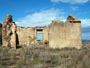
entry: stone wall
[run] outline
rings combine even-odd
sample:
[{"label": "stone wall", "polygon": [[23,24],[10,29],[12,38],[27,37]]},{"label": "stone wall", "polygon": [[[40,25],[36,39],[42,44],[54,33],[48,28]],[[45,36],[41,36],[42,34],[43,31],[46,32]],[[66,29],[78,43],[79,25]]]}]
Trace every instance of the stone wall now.
[{"label": "stone wall", "polygon": [[37,27],[27,28],[21,27],[17,27],[17,40],[19,41],[17,41],[19,45],[31,45],[29,44],[36,45],[40,45],[39,42],[40,41],[37,41],[36,37],[37,35],[36,36],[37,30],[38,29],[42,29],[43,35],[42,46],[44,43],[44,42],[48,41],[48,28],[46,27]]},{"label": "stone wall", "polygon": [[60,21],[62,22],[58,21],[60,22],[54,21],[49,27],[49,47],[58,48],[71,47],[81,48],[82,44],[81,35],[81,23],[76,23],[64,22]]},{"label": "stone wall", "polygon": [[12,48],[16,48],[16,25],[14,21],[13,23],[12,16],[11,15],[7,15],[3,23],[2,24],[2,42],[3,44],[2,45],[6,47],[7,47],[7,46]]},{"label": "stone wall", "polygon": [[[32,27],[26,28],[18,26],[13,22],[12,17],[11,15],[8,15],[4,21],[3,24],[2,28],[2,32],[3,46],[8,46],[16,48],[17,45],[29,45],[27,46],[34,45],[38,45],[36,46],[41,45],[47,45],[51,48],[59,48],[70,47],[81,48],[82,46],[81,31],[81,21],[79,20],[75,17],[71,15],[68,16],[66,21],[65,22],[61,21],[57,21],[57,20],[52,21],[52,23],[44,27]],[[41,41],[39,41],[36,39],[37,35],[37,31],[42,31],[43,35],[43,40]]]}]

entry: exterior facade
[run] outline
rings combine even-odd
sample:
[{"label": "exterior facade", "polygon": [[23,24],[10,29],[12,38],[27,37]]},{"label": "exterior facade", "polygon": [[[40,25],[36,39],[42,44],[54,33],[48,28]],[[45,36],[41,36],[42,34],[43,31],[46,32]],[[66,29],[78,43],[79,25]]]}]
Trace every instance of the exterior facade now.
[{"label": "exterior facade", "polygon": [[[51,48],[60,48],[69,47],[73,47],[78,48],[78,49],[82,47],[82,43],[81,30],[81,21],[77,19],[77,18],[72,15],[70,15],[68,16],[66,21],[65,22],[63,21],[53,20],[52,23],[46,26],[42,27],[30,27],[26,28],[22,27],[16,25],[15,22],[14,23],[11,15],[7,15],[2,25],[2,40],[3,46],[9,47],[16,48],[16,46],[21,45],[28,45],[26,46],[34,45],[38,45],[36,46],[41,45],[46,46],[46,45],[50,47]],[[42,39],[40,40],[37,39],[37,34],[40,33],[42,34]]]}]

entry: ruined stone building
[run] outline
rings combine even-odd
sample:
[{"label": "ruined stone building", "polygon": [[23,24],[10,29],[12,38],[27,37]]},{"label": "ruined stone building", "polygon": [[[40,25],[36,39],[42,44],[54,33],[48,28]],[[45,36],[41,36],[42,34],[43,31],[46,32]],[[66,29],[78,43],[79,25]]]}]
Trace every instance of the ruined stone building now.
[{"label": "ruined stone building", "polygon": [[[14,23],[11,15],[7,15],[3,23],[2,24],[2,41],[3,45],[2,43],[3,46],[16,48],[16,46],[21,45],[25,45],[29,46],[31,45],[35,45],[40,46],[38,45],[47,46],[51,48],[59,48],[70,47],[81,48],[82,44],[81,31],[81,21],[77,19],[77,18],[72,15],[70,15],[68,16],[66,21],[65,22],[63,21],[53,20],[52,23],[46,26],[42,27],[32,27],[28,28],[30,27],[26,28],[22,27],[16,25],[15,22]],[[40,40],[37,39],[37,34],[40,33],[42,34],[42,39]]]}]

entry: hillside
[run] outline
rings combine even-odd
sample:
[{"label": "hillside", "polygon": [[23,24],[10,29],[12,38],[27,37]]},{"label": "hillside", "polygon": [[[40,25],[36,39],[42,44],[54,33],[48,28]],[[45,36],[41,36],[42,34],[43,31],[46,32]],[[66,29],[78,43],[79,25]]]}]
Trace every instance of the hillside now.
[{"label": "hillside", "polygon": [[0,68],[90,68],[90,58],[89,60],[90,56],[90,43],[88,42],[89,43],[84,43],[83,46],[83,48],[79,50],[74,48],[70,49],[72,48],[55,49],[51,49],[47,47],[39,46],[35,46],[27,47],[25,46],[21,48],[14,50],[15,49],[4,48],[0,47]]}]

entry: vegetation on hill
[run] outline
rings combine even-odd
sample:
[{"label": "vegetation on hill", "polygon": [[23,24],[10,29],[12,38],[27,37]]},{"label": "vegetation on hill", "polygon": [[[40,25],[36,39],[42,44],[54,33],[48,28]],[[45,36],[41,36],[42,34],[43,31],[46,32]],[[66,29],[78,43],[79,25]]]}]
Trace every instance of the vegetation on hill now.
[{"label": "vegetation on hill", "polygon": [[27,46],[27,47],[25,46],[21,48],[17,49],[13,49],[0,47],[0,68],[90,68],[90,43],[88,42],[89,43],[84,43],[82,48],[80,49],[70,48],[56,49],[52,49],[47,47],[39,46]]}]

